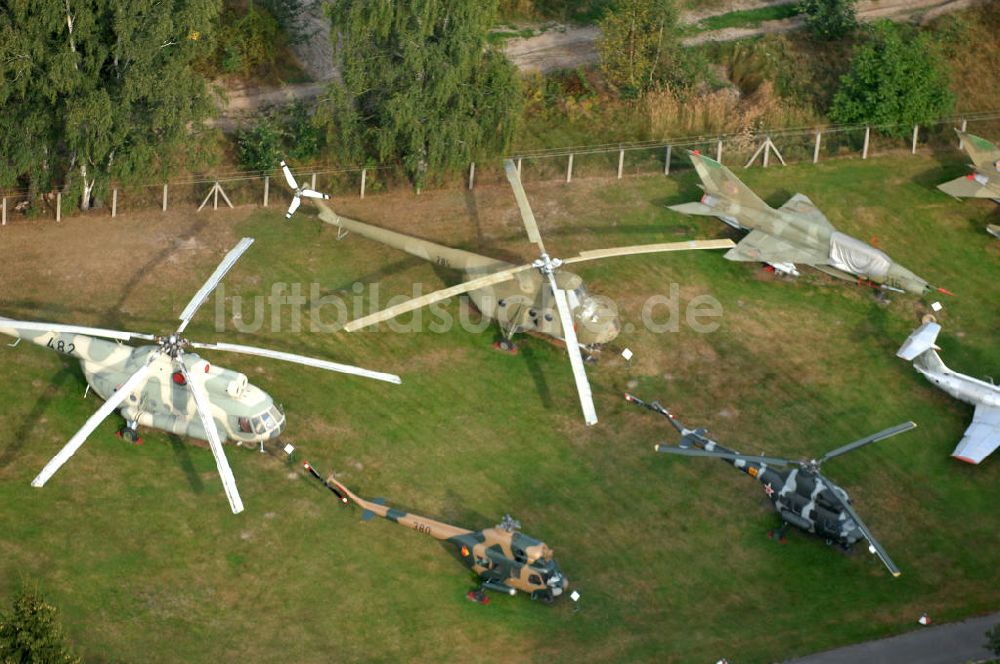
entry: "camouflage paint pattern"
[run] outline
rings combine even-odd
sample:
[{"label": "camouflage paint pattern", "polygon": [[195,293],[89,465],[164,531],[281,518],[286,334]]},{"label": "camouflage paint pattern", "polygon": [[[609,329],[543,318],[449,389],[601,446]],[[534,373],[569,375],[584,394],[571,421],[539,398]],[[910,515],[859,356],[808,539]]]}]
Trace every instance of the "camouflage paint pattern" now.
[{"label": "camouflage paint pattern", "polygon": [[[926,281],[894,262],[881,250],[837,231],[817,207],[804,194],[797,194],[778,209],[771,208],[727,168],[717,161],[702,155],[690,153],[691,160],[702,182],[705,193],[700,201],[672,206],[672,210],[686,214],[714,216],[737,229],[747,229],[751,231],[737,246],[724,256],[729,260],[767,263],[782,272],[797,276],[796,263],[809,265],[832,276],[852,281],[858,279],[920,295],[933,289]],[[864,264],[879,268],[870,272],[859,271],[839,260],[837,250],[841,246],[847,246],[854,254],[865,258]]]},{"label": "camouflage paint pattern", "polygon": [[[246,375],[212,365],[194,353],[185,353],[182,360],[190,376],[202,385],[210,397],[212,415],[222,439],[255,444],[275,438],[282,433],[286,419],[268,394],[248,382]],[[77,334],[29,331],[3,326],[3,321],[10,319],[0,317],[0,334],[25,340],[78,360],[90,388],[102,399],[106,399],[147,361],[150,354],[160,347],[152,345],[134,347],[113,341]],[[128,397],[119,411],[127,421],[202,440],[208,440],[190,391],[170,357],[164,354],[154,361],[150,374],[143,386]]]},{"label": "camouflage paint pattern", "polygon": [[368,512],[451,544],[455,546],[463,563],[477,575],[485,588],[512,594],[511,589],[527,593],[534,599],[549,601],[563,594],[569,585],[554,558],[553,552],[545,543],[525,535],[518,530],[515,522],[507,517],[497,527],[474,531],[398,510],[379,503],[360,498],[331,476],[325,482],[338,488],[345,496]]},{"label": "camouflage paint pattern", "polygon": [[956,198],[990,198],[1000,203],[1000,149],[988,140],[965,132],[957,131],[963,146],[973,162],[973,170],[969,175],[938,185],[940,190]]}]

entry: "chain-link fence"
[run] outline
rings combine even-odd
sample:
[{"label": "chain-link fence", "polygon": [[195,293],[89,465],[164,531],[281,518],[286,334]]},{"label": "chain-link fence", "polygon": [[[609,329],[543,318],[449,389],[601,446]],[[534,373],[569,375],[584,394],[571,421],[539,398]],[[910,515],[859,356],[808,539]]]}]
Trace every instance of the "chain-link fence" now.
[{"label": "chain-link fence", "polygon": [[[1000,136],[1000,111],[986,111],[945,118],[918,127],[849,125],[760,131],[714,136],[692,136],[640,142],[583,146],[527,151],[511,155],[525,180],[561,180],[569,183],[578,178],[622,178],[629,176],[664,174],[690,167],[684,151],[697,150],[735,168],[762,167],[784,163],[814,163],[835,158],[869,158],[888,153],[958,150],[959,142],[953,129],[962,129],[987,138]],[[105,190],[94,191],[90,214],[102,216],[179,208],[205,212],[221,208],[245,206],[286,207],[292,197],[280,169],[269,172],[232,172],[197,175],[166,183],[126,186],[112,184]],[[334,168],[326,164],[294,169],[298,184],[335,196],[369,196],[396,189],[411,187],[403,174],[393,167],[355,168]],[[18,219],[60,220],[65,214],[79,214],[79,201],[58,192],[32,195],[26,190],[0,190],[0,221],[4,225]],[[442,187],[474,187],[478,184],[494,185],[505,182],[502,159],[471,165],[463,176],[446,179]]]}]

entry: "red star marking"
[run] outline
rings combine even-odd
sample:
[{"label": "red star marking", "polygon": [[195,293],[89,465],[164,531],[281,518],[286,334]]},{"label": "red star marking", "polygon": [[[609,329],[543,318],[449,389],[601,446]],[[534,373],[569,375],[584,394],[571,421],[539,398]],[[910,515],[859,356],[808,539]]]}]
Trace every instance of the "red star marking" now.
[{"label": "red star marking", "polygon": [[769,483],[764,486],[764,490],[767,495],[769,498],[773,495],[774,491],[773,486],[772,488],[771,483]]}]

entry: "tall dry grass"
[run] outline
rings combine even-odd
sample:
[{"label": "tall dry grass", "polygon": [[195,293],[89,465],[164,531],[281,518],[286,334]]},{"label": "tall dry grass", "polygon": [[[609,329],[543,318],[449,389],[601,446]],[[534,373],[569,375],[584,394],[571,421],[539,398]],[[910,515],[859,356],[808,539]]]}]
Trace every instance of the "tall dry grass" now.
[{"label": "tall dry grass", "polygon": [[795,105],[777,95],[772,82],[764,80],[751,95],[741,96],[737,88],[731,87],[682,98],[671,90],[648,95],[642,103],[650,138],[702,135],[736,134],[734,148],[748,149],[758,144],[764,133],[774,129],[820,125],[823,121],[810,110]]}]

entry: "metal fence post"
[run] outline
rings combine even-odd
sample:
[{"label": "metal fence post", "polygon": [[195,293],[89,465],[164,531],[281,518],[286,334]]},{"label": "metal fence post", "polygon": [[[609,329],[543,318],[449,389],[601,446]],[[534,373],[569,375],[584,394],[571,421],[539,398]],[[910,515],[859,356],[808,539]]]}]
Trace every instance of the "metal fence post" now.
[{"label": "metal fence post", "polygon": [[61,192],[57,192],[56,205],[56,222],[61,222]]},{"label": "metal fence post", "polygon": [[862,159],[867,159],[869,150],[870,138],[870,127],[866,125],[865,131],[865,135],[863,148]]},{"label": "metal fence post", "polygon": [[716,160],[720,163],[722,162],[723,142],[721,138],[719,138],[717,144],[717,153]]},{"label": "metal fence post", "polygon": [[918,139],[919,125],[915,125],[913,131],[912,137],[911,154],[916,154],[917,146]]},{"label": "metal fence post", "polygon": [[762,164],[764,168],[768,168],[769,162],[770,145],[771,143],[769,135],[764,142],[763,149],[763,160]]},{"label": "metal fence post", "polygon": [[0,224],[5,226],[7,223],[7,201],[6,197],[2,197],[2,213],[0,213],[0,221],[3,221]]},{"label": "metal fence post", "polygon": [[625,151],[623,148],[620,148],[619,153],[619,157],[617,174],[617,178],[622,180],[623,174],[623,170]]},{"label": "metal fence post", "polygon": [[815,137],[815,144],[813,158],[813,162],[814,164],[818,163],[819,158],[820,154],[822,132],[817,130]]},{"label": "metal fence post", "polygon": [[574,154],[570,152],[568,159],[566,178],[566,183],[570,183],[572,180]]},{"label": "metal fence post", "polygon": [[672,146],[668,145],[666,148],[664,166],[664,175],[669,175],[670,171],[670,164],[671,158]]},{"label": "metal fence post", "polygon": [[[963,118],[961,124],[961,130],[964,134],[967,128],[967,119]],[[960,136],[959,143],[959,149],[964,149],[964,141]]]},{"label": "metal fence post", "polygon": [[518,177],[520,180],[522,173],[522,158],[519,157],[517,160],[517,171]]},{"label": "metal fence post", "polygon": [[112,192],[112,205],[111,214],[112,218],[116,218],[117,210],[118,189],[114,188]]},{"label": "metal fence post", "polygon": [[311,187],[315,192],[316,190],[316,181],[317,175],[314,171],[314,173],[312,173],[311,182]]},{"label": "metal fence post", "polygon": [[470,164],[468,184],[468,188],[470,191],[474,189],[475,169],[475,162],[471,162]]},{"label": "metal fence post", "polygon": [[264,176],[263,202],[263,207],[268,207],[269,197],[269,176]]},{"label": "metal fence post", "polygon": [[165,183],[163,186],[162,203],[162,211],[166,212],[168,208],[168,184]]},{"label": "metal fence post", "polygon": [[360,197],[362,200],[365,196],[366,182],[366,178],[367,168],[362,169],[361,175],[360,192]]}]

